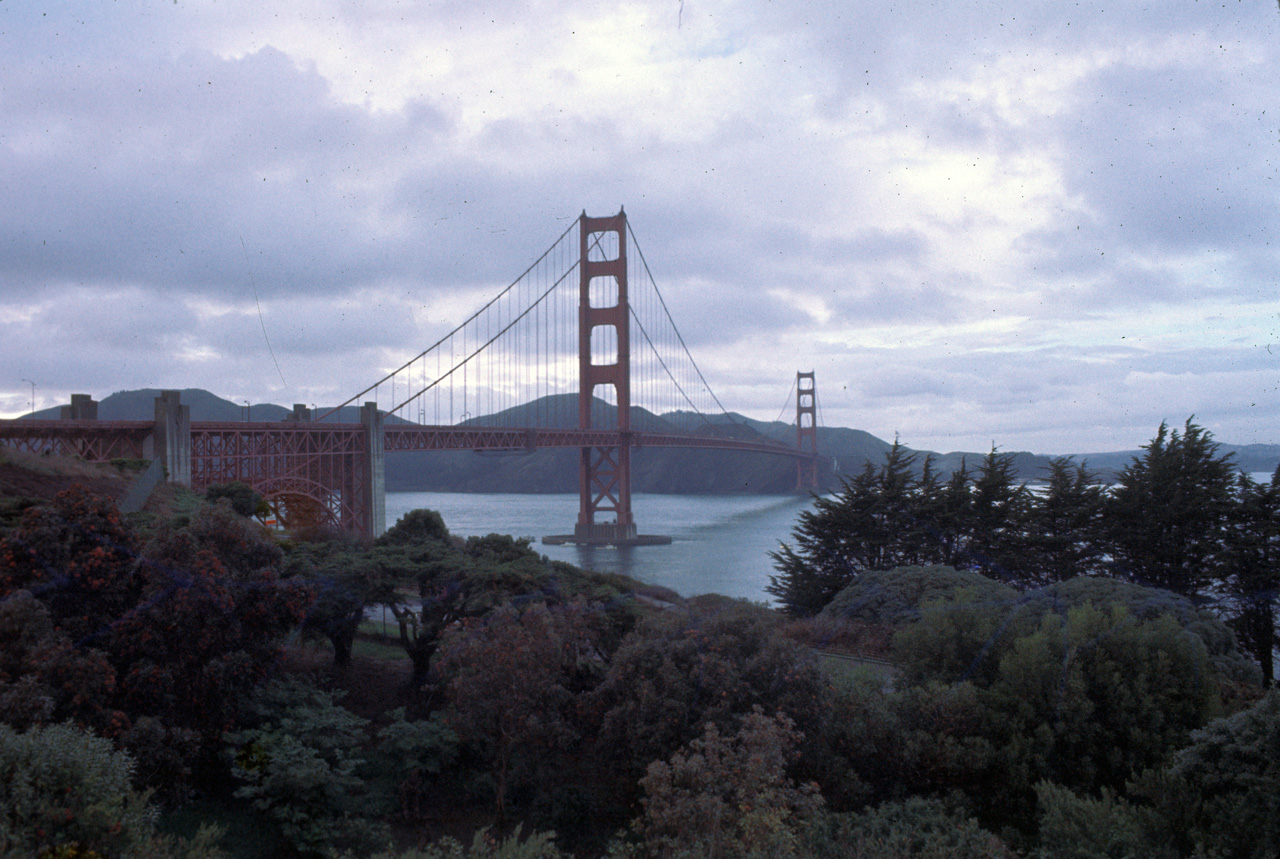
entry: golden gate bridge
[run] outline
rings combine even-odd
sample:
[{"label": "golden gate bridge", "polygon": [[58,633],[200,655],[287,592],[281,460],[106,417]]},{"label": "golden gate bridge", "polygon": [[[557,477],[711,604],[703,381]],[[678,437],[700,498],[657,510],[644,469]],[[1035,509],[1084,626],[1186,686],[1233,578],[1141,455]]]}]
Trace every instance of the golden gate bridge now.
[{"label": "golden gate bridge", "polygon": [[[95,404],[87,395],[75,395],[58,420],[0,420],[0,445],[33,453],[70,455],[89,461],[152,460],[155,475],[197,490],[238,480],[260,492],[283,527],[318,525],[377,537],[385,528],[385,453],[399,451],[529,452],[547,448],[579,449],[579,511],[573,533],[543,538],[547,542],[628,545],[669,540],[638,533],[632,508],[631,451],[640,447],[706,448],[757,452],[795,459],[799,491],[817,488],[817,414],[813,372],[796,373],[794,445],[763,437],[743,438],[709,416],[728,414],[692,358],[631,231],[624,211],[609,217],[580,216],[524,273],[452,331],[339,405],[317,414],[299,404],[285,421],[256,422],[194,421],[174,390],[157,397],[153,421],[97,421]],[[359,422],[339,422],[358,403]]]}]

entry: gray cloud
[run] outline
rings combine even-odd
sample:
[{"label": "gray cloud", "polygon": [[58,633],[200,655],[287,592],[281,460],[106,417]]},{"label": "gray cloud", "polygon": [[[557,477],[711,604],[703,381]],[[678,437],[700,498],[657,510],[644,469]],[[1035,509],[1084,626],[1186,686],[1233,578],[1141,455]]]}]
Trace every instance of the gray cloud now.
[{"label": "gray cloud", "polygon": [[1280,273],[1274,85],[1280,17],[1264,4],[948,3],[776,3],[722,0],[655,6],[551,2],[533,14],[516,5],[397,5],[298,0],[271,10],[240,1],[201,6],[126,2],[67,9],[0,3],[0,415],[26,411],[27,379],[39,376],[40,398],[154,385],[206,387],[233,397],[316,401],[347,396],[419,349],[516,276],[583,210],[599,216],[626,206],[639,241],[686,339],[727,406],[771,419],[795,369],[817,369],[832,419],[924,446],[1077,449],[1140,445],[1160,419],[1196,415],[1228,441],[1269,441],[1278,413],[1274,289]]}]

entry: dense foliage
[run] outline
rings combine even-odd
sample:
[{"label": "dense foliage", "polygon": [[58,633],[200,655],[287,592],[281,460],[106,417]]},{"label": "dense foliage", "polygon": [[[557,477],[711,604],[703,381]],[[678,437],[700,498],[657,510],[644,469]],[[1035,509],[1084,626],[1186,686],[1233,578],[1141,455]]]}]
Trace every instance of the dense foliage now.
[{"label": "dense foliage", "polygon": [[[0,542],[0,792],[5,857],[216,856],[216,839],[237,857],[378,857],[736,856],[893,857],[1274,857],[1280,840],[1280,704],[1261,687],[1274,634],[1280,476],[1264,487],[1234,473],[1198,426],[1178,431],[1162,430],[1112,490],[1098,486],[1083,466],[1059,461],[1035,491],[1015,483],[1009,459],[998,452],[945,480],[898,446],[800,519],[792,545],[779,551],[773,590],[790,613],[712,595],[687,599],[545,559],[527,541],[499,535],[459,540],[434,511],[414,511],[372,543],[318,533],[275,535],[243,514],[253,497],[236,486],[215,493],[224,499],[168,520],[121,518],[111,502],[77,490],[28,508]],[[859,667],[822,651],[866,645],[891,663]],[[390,614],[389,635],[367,619],[374,606]]]},{"label": "dense foliage", "polygon": [[206,829],[190,844],[159,836],[155,826],[156,809],[149,804],[147,793],[137,791],[131,783],[135,765],[128,754],[114,749],[111,742],[66,723],[36,726],[20,733],[0,723],[0,853],[5,859],[36,856],[133,859],[137,857],[210,857],[219,855],[212,845],[218,832]]},{"label": "dense foliage", "polygon": [[917,565],[947,565],[1027,590],[1080,576],[1099,576],[1160,588],[1213,606],[1236,629],[1240,641],[1262,668],[1265,683],[1272,682],[1280,569],[1280,470],[1265,486],[1236,471],[1229,455],[1221,456],[1209,433],[1189,419],[1180,431],[1163,426],[1109,488],[1101,486],[1084,465],[1061,459],[1053,462],[1043,484],[1034,490],[1015,481],[1011,456],[992,449],[972,476],[963,469],[941,484],[927,461],[920,463],[896,443],[878,468],[869,464],[834,496],[816,499],[812,510],[802,513],[792,539],[774,555],[778,571],[768,589],[790,613],[803,618],[828,610],[837,594],[864,574]]},{"label": "dense foliage", "polygon": [[129,747],[152,785],[167,790],[183,789],[192,763],[216,748],[242,700],[263,680],[278,657],[281,639],[298,625],[310,601],[309,587],[279,577],[280,550],[262,530],[221,506],[206,507],[182,526],[161,527],[146,546],[109,501],[75,488],[59,495],[52,505],[28,509],[19,527],[0,542],[0,637],[6,641],[0,685],[0,713],[15,726],[71,719]]}]

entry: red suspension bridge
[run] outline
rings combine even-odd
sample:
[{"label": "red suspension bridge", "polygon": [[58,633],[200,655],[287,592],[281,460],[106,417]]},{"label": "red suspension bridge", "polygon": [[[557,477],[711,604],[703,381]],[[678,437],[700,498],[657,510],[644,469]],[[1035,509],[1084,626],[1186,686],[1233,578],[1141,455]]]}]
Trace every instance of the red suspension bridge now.
[{"label": "red suspension bridge", "polygon": [[[705,381],[676,326],[622,212],[598,219],[583,214],[529,269],[474,314],[417,355],[338,406],[316,415],[301,405],[283,422],[193,422],[175,391],[157,397],[153,421],[97,421],[96,402],[76,394],[60,420],[0,420],[0,445],[35,453],[55,453],[100,462],[118,458],[152,460],[155,474],[196,489],[241,480],[262,494],[285,527],[315,524],[376,536],[385,529],[385,453],[396,451],[444,450],[521,453],[550,447],[579,449],[579,512],[573,533],[546,540],[600,544],[632,544],[667,540],[638,534],[632,509],[631,452],[636,447],[714,448],[786,456],[796,460],[798,490],[817,488],[816,396],[813,372],[796,374],[794,443],[725,432],[725,409]],[[338,421],[360,402],[358,423]]]}]

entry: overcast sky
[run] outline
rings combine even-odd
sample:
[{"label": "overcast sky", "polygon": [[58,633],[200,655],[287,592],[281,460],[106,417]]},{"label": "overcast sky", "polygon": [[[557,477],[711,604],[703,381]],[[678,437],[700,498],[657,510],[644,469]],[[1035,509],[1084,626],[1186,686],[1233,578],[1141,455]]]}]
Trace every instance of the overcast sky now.
[{"label": "overcast sky", "polygon": [[139,387],[203,387],[234,401],[324,403],[346,398],[425,346],[427,336],[512,280],[579,215],[626,211],[660,288],[703,371],[725,406],[763,420],[777,415],[798,370],[816,370],[822,420],[926,449],[1085,452],[1134,448],[1192,414],[1222,442],[1280,443],[1280,13],[1276,0],[1097,2],[704,0],[487,2],[185,0],[0,1],[0,417],[26,413],[34,381],[37,407]]}]

